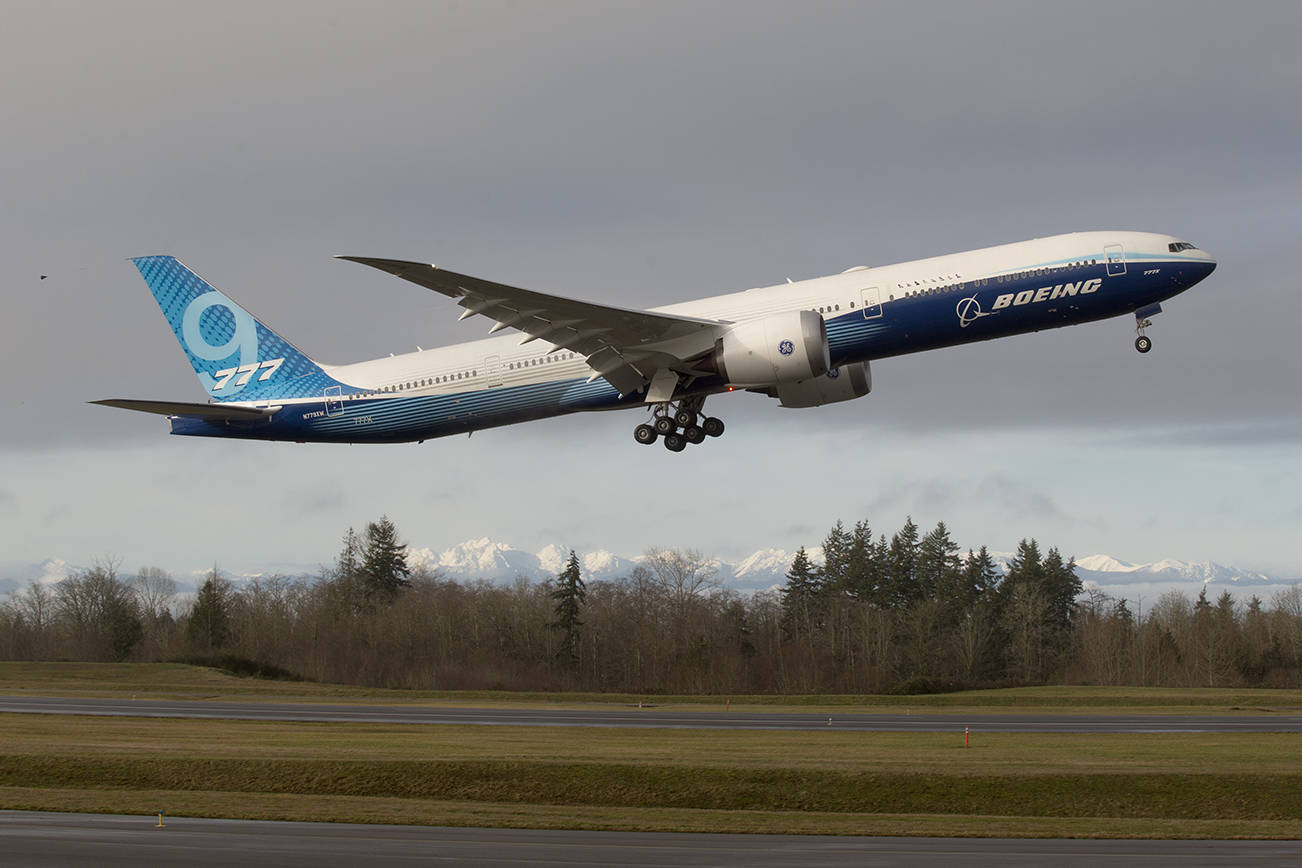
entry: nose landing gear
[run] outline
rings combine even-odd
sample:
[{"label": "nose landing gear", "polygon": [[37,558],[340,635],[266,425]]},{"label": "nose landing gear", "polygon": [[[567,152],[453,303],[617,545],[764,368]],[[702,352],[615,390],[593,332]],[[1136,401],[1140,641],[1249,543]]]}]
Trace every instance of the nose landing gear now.
[{"label": "nose landing gear", "polygon": [[715,417],[702,417],[704,396],[695,396],[675,402],[663,402],[652,405],[653,420],[648,424],[638,425],[634,430],[634,438],[640,444],[649,445],[662,437],[667,450],[680,453],[689,445],[698,445],[708,438],[721,436],[725,428],[723,421]]},{"label": "nose landing gear", "polygon": [[1137,336],[1134,342],[1136,350],[1142,354],[1147,353],[1152,349],[1152,340],[1146,336],[1146,329],[1152,325],[1151,315],[1161,312],[1161,305],[1155,304],[1136,311],[1135,315]]},{"label": "nose landing gear", "polygon": [[1137,317],[1136,324],[1137,336],[1134,342],[1136,350],[1142,354],[1150,351],[1152,347],[1152,340],[1145,333],[1146,328],[1152,325],[1151,319],[1145,318],[1141,319]]}]

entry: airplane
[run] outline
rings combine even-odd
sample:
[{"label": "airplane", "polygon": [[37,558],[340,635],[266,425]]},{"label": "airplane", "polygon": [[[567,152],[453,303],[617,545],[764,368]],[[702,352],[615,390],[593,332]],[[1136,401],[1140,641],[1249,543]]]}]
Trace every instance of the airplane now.
[{"label": "airplane", "polygon": [[724,433],[723,420],[703,413],[707,397],[733,391],[760,393],[789,408],[808,408],[858,398],[870,393],[872,360],[1133,314],[1139,353],[1153,347],[1146,330],[1163,302],[1205,279],[1217,266],[1211,255],[1172,235],[1123,231],[1096,231],[1060,235],[879,267],[855,266],[835,275],[768,286],[646,310],[628,309],[505,285],[416,262],[352,256],[337,257],[387,272],[456,300],[463,319],[478,315],[493,321],[489,335],[509,329],[519,333],[343,365],[329,365],[312,360],[172,256],[149,256],[133,259],[210,398],[207,403],[119,399],[90,402],[167,416],[172,434],[298,442],[386,443],[418,441],[578,412],[640,407],[650,414],[633,431],[638,444],[661,443],[674,453]]}]

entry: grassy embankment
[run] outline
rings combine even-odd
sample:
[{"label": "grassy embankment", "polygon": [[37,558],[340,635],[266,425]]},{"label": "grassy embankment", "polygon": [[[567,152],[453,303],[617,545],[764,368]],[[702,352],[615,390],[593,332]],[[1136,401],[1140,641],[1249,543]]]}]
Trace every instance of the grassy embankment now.
[{"label": "grassy embankment", "polygon": [[[0,807],[14,808],[351,821],[542,827],[876,834],[989,835],[1088,835],[1150,837],[1296,837],[1302,834],[1302,739],[1286,734],[1092,735],[975,733],[969,749],[957,725],[954,733],[779,732],[285,723],[11,715],[0,715]],[[0,664],[0,693],[146,692],[140,682],[150,683],[160,695],[376,700],[393,695],[314,685],[243,681],[192,668],[103,668],[93,679],[81,664],[68,664],[62,677],[19,664]],[[1182,692],[1176,705],[1203,712],[1247,705],[1265,709],[1300,704],[1296,693],[1232,693]],[[1047,696],[1004,691],[989,705],[973,699],[930,708],[1031,708],[1072,706],[1072,691],[1052,689]],[[1172,700],[1146,691],[1107,709],[1172,707]],[[447,701],[447,695],[402,694],[409,701]],[[474,694],[457,698],[480,705],[494,696]],[[873,698],[860,698],[858,708],[878,710]],[[828,704],[848,710],[837,696]]]},{"label": "grassy embankment", "polygon": [[236,677],[216,669],[180,664],[115,664],[0,661],[0,694],[60,696],[134,696],[145,698],[287,702],[362,702],[370,704],[429,704],[483,707],[598,707],[650,705],[710,709],[729,703],[733,710],[770,710],[824,712],[907,713],[911,711],[947,714],[1017,712],[1088,714],[1192,714],[1302,712],[1302,690],[1096,687],[1083,686],[1010,688],[927,695],[665,695],[651,694],[404,690]]}]

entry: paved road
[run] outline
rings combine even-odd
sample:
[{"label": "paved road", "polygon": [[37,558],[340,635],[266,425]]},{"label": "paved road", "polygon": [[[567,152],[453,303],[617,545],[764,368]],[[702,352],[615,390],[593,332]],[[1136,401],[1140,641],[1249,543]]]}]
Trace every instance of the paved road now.
[{"label": "paved road", "polygon": [[456,707],[235,702],[231,701],[0,696],[0,712],[80,715],[203,718],[284,721],[486,725],[632,727],[650,728],[891,731],[929,732],[962,730],[967,725],[974,732],[1060,732],[1081,733],[1302,732],[1302,712],[1241,715],[1237,714],[1192,716],[1001,714],[832,714],[713,711],[643,708],[584,710],[460,708]]},{"label": "paved road", "polygon": [[322,823],[268,822],[164,817],[164,828],[156,828],[156,817],[34,812],[0,811],[0,865],[92,864],[102,866],[174,865],[209,866],[274,864],[280,866],[467,864],[490,866],[684,866],[727,865],[790,868],[809,866],[845,866],[961,864],[967,866],[1022,866],[1052,864],[1057,868],[1106,864],[1110,866],[1295,866],[1302,862],[1302,843],[1263,841],[1139,841],[1043,839],[969,839],[546,831]]}]

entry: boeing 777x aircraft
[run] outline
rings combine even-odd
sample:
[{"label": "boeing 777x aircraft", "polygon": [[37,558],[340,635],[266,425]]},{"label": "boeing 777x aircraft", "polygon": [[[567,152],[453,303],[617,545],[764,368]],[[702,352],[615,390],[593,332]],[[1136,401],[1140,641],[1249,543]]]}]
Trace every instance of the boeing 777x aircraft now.
[{"label": "boeing 777x aircraft", "polygon": [[209,403],[111,399],[94,403],[169,416],[173,434],[307,442],[387,442],[416,441],[582,411],[645,407],[650,417],[633,431],[639,444],[662,443],[675,453],[724,432],[722,420],[702,413],[707,396],[741,389],[777,399],[782,407],[805,408],[861,397],[871,390],[871,360],[1133,313],[1141,354],[1152,349],[1145,330],[1164,302],[1211,274],[1216,260],[1186,241],[1162,234],[1106,231],[1062,235],[881,267],[855,267],[836,275],[760,288],[647,310],[626,309],[504,285],[415,262],[344,256],[456,299],[464,318],[479,315],[495,321],[489,335],[511,328],[520,333],[344,365],[329,365],[313,361],[170,255],[133,259],[210,397]]}]

